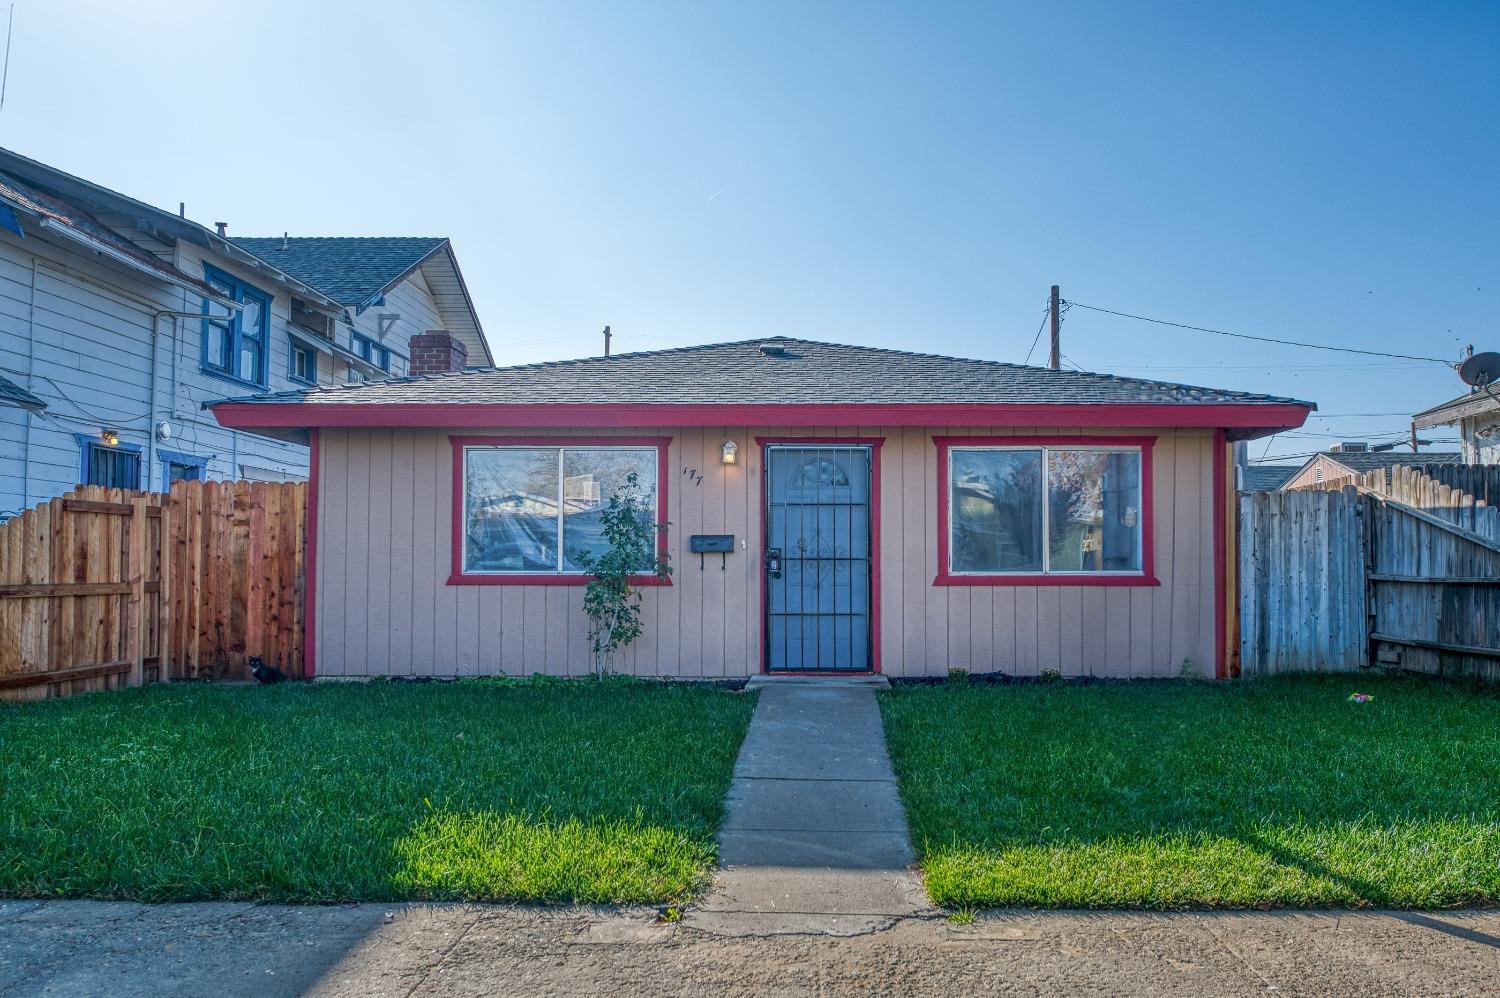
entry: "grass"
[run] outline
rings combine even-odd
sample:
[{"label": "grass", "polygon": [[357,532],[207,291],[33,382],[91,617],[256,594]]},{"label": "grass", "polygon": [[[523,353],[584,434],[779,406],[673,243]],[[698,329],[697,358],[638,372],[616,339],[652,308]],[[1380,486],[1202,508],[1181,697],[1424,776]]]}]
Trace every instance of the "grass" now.
[{"label": "grass", "polygon": [[[1157,908],[1375,905],[1420,908],[1500,904],[1500,697],[1410,678],[1307,676],[1227,684],[1192,683],[895,688],[880,700],[888,738],[929,893],[936,903],[954,909],[1006,905]],[[1353,690],[1375,695],[1368,704],[1346,702]]]},{"label": "grass", "polygon": [[31,897],[64,896],[147,900],[248,899],[293,902],[334,902],[358,899],[447,899],[651,903],[682,900],[704,886],[733,763],[753,708],[753,696],[708,687],[639,682],[471,681],[455,683],[146,688],[29,704],[0,704],[0,895]]}]

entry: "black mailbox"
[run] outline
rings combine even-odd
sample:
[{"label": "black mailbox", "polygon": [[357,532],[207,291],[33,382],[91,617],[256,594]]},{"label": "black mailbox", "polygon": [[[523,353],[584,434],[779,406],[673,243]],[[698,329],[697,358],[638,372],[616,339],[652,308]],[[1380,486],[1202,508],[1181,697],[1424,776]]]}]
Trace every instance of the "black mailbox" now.
[{"label": "black mailbox", "polygon": [[734,551],[734,535],[690,535],[690,552],[695,553],[726,553]]},{"label": "black mailbox", "polygon": [[724,570],[727,554],[734,550],[734,535],[689,535],[690,553],[698,553],[700,557],[700,571],[704,566],[704,554],[709,553],[721,553],[721,570]]}]

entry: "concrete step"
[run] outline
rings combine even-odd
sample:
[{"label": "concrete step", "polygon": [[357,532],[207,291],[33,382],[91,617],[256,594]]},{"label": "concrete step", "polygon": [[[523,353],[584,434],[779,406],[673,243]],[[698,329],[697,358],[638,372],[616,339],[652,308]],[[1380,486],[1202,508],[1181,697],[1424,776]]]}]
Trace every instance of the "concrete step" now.
[{"label": "concrete step", "polygon": [[748,680],[747,688],[754,689],[777,686],[809,686],[889,688],[890,684],[888,678],[882,675],[857,673],[853,674],[807,675],[755,675]]}]

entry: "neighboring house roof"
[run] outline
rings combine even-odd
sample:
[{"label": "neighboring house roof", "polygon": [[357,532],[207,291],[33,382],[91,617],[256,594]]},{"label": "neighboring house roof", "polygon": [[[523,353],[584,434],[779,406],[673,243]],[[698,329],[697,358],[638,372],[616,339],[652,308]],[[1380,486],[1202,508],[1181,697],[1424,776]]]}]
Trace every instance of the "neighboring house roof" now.
[{"label": "neighboring house roof", "polygon": [[1439,465],[1455,465],[1463,463],[1462,454],[1453,452],[1420,451],[1416,453],[1391,451],[1373,452],[1343,451],[1325,451],[1313,455],[1301,466],[1297,468],[1293,477],[1297,477],[1322,459],[1343,468],[1352,474],[1361,474],[1377,470],[1406,466]]},{"label": "neighboring house roof", "polygon": [[1500,410],[1500,396],[1485,390],[1476,389],[1470,392],[1414,415],[1412,419],[1413,427],[1424,428],[1455,423],[1464,418]]},{"label": "neighboring house roof", "polygon": [[973,407],[1023,407],[1055,413],[1067,406],[1141,406],[1182,412],[1203,408],[1202,421],[1176,425],[1219,425],[1206,410],[1225,405],[1250,412],[1242,426],[1299,426],[1314,405],[1294,399],[1083,372],[777,337],[764,339],[499,368],[428,377],[414,377],[304,391],[275,393],[217,403],[221,417],[231,409],[296,408],[287,418],[306,418],[319,411],[359,408],[362,421],[383,418],[376,412],[421,407],[481,407],[494,411],[524,407],[534,412],[578,410],[580,415],[604,407],[640,408],[641,419],[696,407],[707,426],[734,410],[780,416],[782,426],[791,419],[782,410],[851,407],[868,414],[918,407],[941,426],[944,411],[955,417]]},{"label": "neighboring house roof", "polygon": [[[147,238],[156,238],[168,246],[175,238],[217,252],[287,287],[317,305],[332,308],[338,304],[316,289],[281,271],[211,230],[176,213],[163,210],[6,149],[0,149],[0,172],[76,206],[96,217],[109,213],[126,220],[129,230]],[[116,238],[129,243],[116,233]]]},{"label": "neighboring house roof", "polygon": [[1310,464],[1320,456],[1355,472],[1362,472],[1401,466],[1418,466],[1426,464],[1463,464],[1462,454],[1454,452],[1430,452],[1402,453],[1393,451],[1379,452],[1358,452],[1328,451],[1315,456],[1306,463]]},{"label": "neighboring house roof", "polygon": [[0,376],[0,406],[14,406],[33,412],[40,412],[46,409],[46,404],[44,400],[13,382],[4,376]]},{"label": "neighboring house roof", "polygon": [[0,172],[0,201],[37,220],[42,229],[84,245],[120,263],[227,304],[231,304],[202,279],[194,277],[121,237],[108,227],[99,223],[88,211],[68,201],[40,190],[4,172]]},{"label": "neighboring house roof", "polygon": [[1242,491],[1273,491],[1278,489],[1300,471],[1302,466],[1296,465],[1247,465],[1243,470]]},{"label": "neighboring house roof", "polygon": [[448,240],[440,237],[231,237],[231,241],[266,261],[310,284],[345,306],[360,307],[376,298],[409,274]]},{"label": "neighboring house roof", "polygon": [[413,273],[421,269],[446,328],[464,342],[472,361],[488,365],[494,363],[449,240],[444,237],[280,237],[232,237],[233,244],[311,285],[344,306],[362,311]]}]

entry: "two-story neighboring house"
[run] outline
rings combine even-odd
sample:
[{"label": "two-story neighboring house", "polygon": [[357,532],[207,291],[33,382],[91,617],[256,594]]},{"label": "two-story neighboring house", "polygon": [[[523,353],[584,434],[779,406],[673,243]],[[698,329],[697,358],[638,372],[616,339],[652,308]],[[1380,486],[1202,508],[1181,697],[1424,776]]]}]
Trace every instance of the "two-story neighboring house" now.
[{"label": "two-story neighboring house", "polygon": [[13,153],[0,149],[0,517],[86,484],[160,490],[176,479],[237,478],[284,480],[305,477],[309,458],[303,445],[221,427],[202,407],[217,399],[466,366],[493,364],[450,243],[445,238],[238,238],[144,203]]}]

